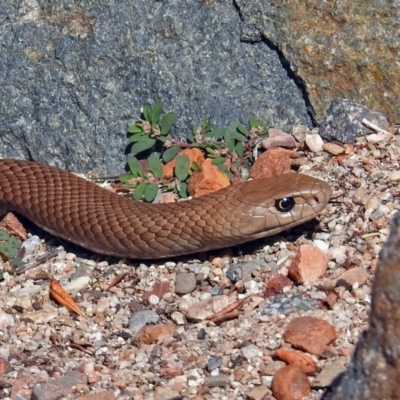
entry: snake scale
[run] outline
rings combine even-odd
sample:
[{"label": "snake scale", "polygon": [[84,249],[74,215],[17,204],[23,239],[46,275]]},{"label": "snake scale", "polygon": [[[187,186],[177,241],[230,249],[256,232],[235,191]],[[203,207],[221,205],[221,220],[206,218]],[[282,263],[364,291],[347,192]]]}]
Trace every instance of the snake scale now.
[{"label": "snake scale", "polygon": [[255,180],[233,185],[213,193],[184,202],[163,204],[146,204],[123,197],[63,170],[34,162],[0,159],[0,211],[3,215],[7,211],[15,212],[27,218],[49,233],[97,253],[125,258],[142,259],[154,259],[170,257],[236,245],[275,234],[309,220],[316,216],[326,205],[332,194],[328,184],[320,180],[304,175],[292,173],[273,178]]}]

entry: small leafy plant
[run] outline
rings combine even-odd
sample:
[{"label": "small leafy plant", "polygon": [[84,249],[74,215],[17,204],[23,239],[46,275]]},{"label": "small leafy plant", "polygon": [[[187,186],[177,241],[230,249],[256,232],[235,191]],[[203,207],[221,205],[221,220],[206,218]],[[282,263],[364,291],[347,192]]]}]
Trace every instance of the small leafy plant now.
[{"label": "small leafy plant", "polygon": [[[187,182],[193,172],[199,168],[196,162],[191,163],[187,155],[177,155],[181,150],[187,148],[198,148],[202,150],[206,158],[213,158],[212,164],[216,166],[231,179],[236,176],[240,178],[245,176],[257,153],[258,143],[267,136],[268,125],[264,122],[254,119],[250,119],[248,126],[238,123],[233,123],[224,128],[217,127],[205,120],[200,127],[194,127],[187,143],[183,143],[171,138],[170,133],[177,118],[176,114],[172,112],[163,114],[163,102],[158,102],[152,108],[145,105],[142,109],[142,114],[128,130],[130,150],[131,154],[127,157],[128,173],[120,176],[120,180],[124,183],[126,188],[133,189],[133,197],[137,200],[153,201],[157,195],[160,186],[177,194],[183,198],[187,197]],[[174,177],[170,180],[163,179],[163,166],[175,158]]]}]

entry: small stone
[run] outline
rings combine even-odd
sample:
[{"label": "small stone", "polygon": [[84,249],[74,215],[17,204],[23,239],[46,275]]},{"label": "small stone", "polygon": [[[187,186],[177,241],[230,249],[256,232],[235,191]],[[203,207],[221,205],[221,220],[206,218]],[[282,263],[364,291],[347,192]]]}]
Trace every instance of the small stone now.
[{"label": "small stone", "polygon": [[306,282],[313,283],[324,275],[328,267],[328,258],[326,254],[315,246],[306,244],[300,246],[297,253],[290,266],[289,271],[289,275],[295,282],[302,283]]},{"label": "small stone", "polygon": [[386,139],[385,135],[381,134],[370,134],[366,136],[366,138],[367,142],[372,143],[376,143],[381,142],[385,140],[387,140]]},{"label": "small stone", "polygon": [[335,361],[330,364],[325,365],[321,372],[317,375],[312,383],[312,388],[324,388],[330,386],[335,379],[341,374],[346,371],[346,368],[341,361]]},{"label": "small stone", "polygon": [[323,146],[323,150],[324,150],[334,155],[338,155],[343,153],[345,152],[345,148],[341,146],[334,143],[324,143]]},{"label": "small stone", "polygon": [[27,238],[27,233],[23,225],[17,218],[13,213],[7,213],[0,223],[0,229],[6,232],[12,237],[16,238],[20,241],[25,241]]},{"label": "small stone", "polygon": [[248,400],[264,400],[270,391],[269,391],[268,387],[264,385],[260,385],[253,388],[246,396]]},{"label": "small stone", "polygon": [[400,171],[396,171],[398,170],[394,171],[390,174],[389,179],[390,181],[394,181],[396,182],[400,181]]},{"label": "small stone", "polygon": [[260,155],[257,159],[253,165],[250,170],[250,177],[254,179],[258,179],[278,176],[291,171],[292,159],[299,157],[295,151],[280,148],[276,148],[268,150]]},{"label": "small stone", "polygon": [[150,310],[140,310],[138,311],[132,315],[129,321],[129,328],[135,336],[137,334],[141,328],[148,324],[153,323],[158,323],[160,319],[159,315],[154,311]]},{"label": "small stone", "polygon": [[56,318],[60,315],[57,309],[53,310],[55,311],[47,311],[41,310],[36,312],[28,313],[27,313],[23,316],[29,319],[30,319],[36,323],[36,324],[47,323]]},{"label": "small stone", "polygon": [[291,288],[294,284],[292,280],[291,280],[286,276],[281,274],[277,274],[268,281],[268,283],[266,282],[265,296],[266,298],[279,294],[283,293],[284,288]]},{"label": "small stone", "polygon": [[241,351],[243,355],[246,359],[250,360],[255,357],[259,356],[260,357],[262,356],[262,352],[260,350],[256,345],[252,344],[249,345],[244,347],[242,347]]},{"label": "small stone", "polygon": [[273,393],[277,400],[300,400],[309,395],[311,390],[311,386],[309,381],[307,377],[304,373],[298,366],[294,365],[289,365],[277,371],[273,379],[271,388]]},{"label": "small stone", "polygon": [[337,278],[335,286],[343,286],[351,290],[357,286],[359,287],[363,285],[368,279],[369,275],[363,268],[359,267],[355,267],[346,271]]},{"label": "small stone", "polygon": [[182,295],[189,293],[191,293],[196,287],[196,278],[194,273],[188,272],[182,272],[184,273],[180,273],[176,276],[175,285],[175,293]]},{"label": "small stone", "polygon": [[160,299],[166,294],[170,292],[170,287],[169,282],[165,281],[161,282],[158,282],[154,284],[150,291],[145,292],[142,297],[143,301],[145,302],[149,302],[149,298],[153,295],[157,296],[158,299]]},{"label": "small stone", "polygon": [[90,277],[88,276],[82,276],[78,278],[77,278],[63,286],[66,291],[71,294],[75,294],[79,292],[88,286],[90,282]]},{"label": "small stone", "polygon": [[268,133],[269,133],[268,137],[262,141],[262,145],[264,148],[266,150],[279,147],[288,148],[296,148],[297,144],[293,136],[286,133],[279,129],[274,128],[270,128]]},{"label": "small stone", "polygon": [[288,325],[285,331],[284,336],[286,342],[290,343],[295,347],[315,355],[321,355],[336,338],[336,333],[333,327],[327,321],[312,317],[305,316],[307,317],[299,317],[292,320]]},{"label": "small stone", "polygon": [[282,360],[286,362],[287,364],[291,365],[295,365],[299,366],[302,371],[306,374],[314,374],[317,370],[317,366],[314,360],[309,356],[305,354],[300,352],[282,348],[276,351],[276,355]]},{"label": "small stone", "polygon": [[178,392],[167,386],[159,386],[155,388],[154,395],[154,400],[173,400],[177,399],[181,397]]},{"label": "small stone", "polygon": [[201,166],[201,168],[193,172],[190,179],[188,186],[188,192],[191,196],[196,197],[211,193],[218,190],[230,185],[230,181],[226,174],[222,173],[218,168],[218,167],[212,164],[212,159],[206,159]]},{"label": "small stone", "polygon": [[111,391],[105,391],[79,397],[79,400],[115,400],[116,398],[113,391],[109,390]]},{"label": "small stone", "polygon": [[171,319],[178,325],[184,325],[186,322],[184,315],[180,312],[176,311],[171,314]]},{"label": "small stone", "polygon": [[228,296],[222,295],[220,296],[216,296],[197,302],[188,308],[186,314],[187,318],[198,320],[203,320],[217,313],[229,305],[230,300],[229,300]]},{"label": "small stone", "polygon": [[324,143],[320,135],[318,134],[307,134],[306,137],[305,141],[308,147],[312,152],[317,153],[322,152]]},{"label": "small stone", "polygon": [[222,365],[223,357],[221,356],[216,356],[218,357],[214,357],[207,362],[206,369],[210,372],[218,368]]},{"label": "small stone", "polygon": [[136,340],[139,345],[153,344],[167,337],[171,337],[177,328],[173,325],[157,324],[159,325],[154,325],[146,326],[142,327],[136,336]]},{"label": "small stone", "polygon": [[217,387],[224,387],[228,385],[229,383],[229,379],[226,375],[220,374],[219,375],[211,376],[206,378],[204,381],[205,386],[210,387],[208,388]]},{"label": "small stone", "polygon": [[55,380],[51,380],[47,382],[42,384],[38,384],[33,387],[31,399],[55,400],[59,399],[63,397],[67,398],[74,394],[74,387],[78,385],[87,385],[87,379],[86,375],[77,371],[71,371],[65,375]]},{"label": "small stone", "polygon": [[260,371],[263,375],[274,376],[277,371],[286,366],[286,364],[282,361],[276,360],[278,361],[273,361],[261,366]]}]

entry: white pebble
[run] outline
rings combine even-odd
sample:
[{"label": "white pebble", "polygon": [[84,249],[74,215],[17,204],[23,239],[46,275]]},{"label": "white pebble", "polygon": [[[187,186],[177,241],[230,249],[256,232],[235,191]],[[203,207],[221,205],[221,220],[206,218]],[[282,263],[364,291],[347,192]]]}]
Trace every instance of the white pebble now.
[{"label": "white pebble", "polygon": [[322,240],[317,239],[313,241],[316,247],[325,253],[327,253],[327,252],[329,248],[329,244],[326,242]]},{"label": "white pebble", "polygon": [[323,149],[323,141],[320,135],[318,134],[307,134],[306,137],[305,141],[307,145],[312,152],[317,153],[321,152]]},{"label": "white pebble", "polygon": [[88,276],[82,276],[64,285],[64,289],[69,293],[71,294],[75,294],[77,293],[86,287],[90,282],[90,277]]},{"label": "white pebble", "polygon": [[14,324],[14,320],[13,316],[4,312],[5,311],[0,310],[0,329],[5,329],[9,326],[15,325]]},{"label": "white pebble", "polygon": [[262,352],[260,350],[256,345],[252,344],[246,346],[241,349],[241,351],[244,357],[249,360],[253,358],[258,356],[260,357],[262,356]]},{"label": "white pebble", "polygon": [[156,305],[158,304],[160,300],[159,297],[153,294],[151,295],[150,295],[148,299],[148,303],[151,305]]}]

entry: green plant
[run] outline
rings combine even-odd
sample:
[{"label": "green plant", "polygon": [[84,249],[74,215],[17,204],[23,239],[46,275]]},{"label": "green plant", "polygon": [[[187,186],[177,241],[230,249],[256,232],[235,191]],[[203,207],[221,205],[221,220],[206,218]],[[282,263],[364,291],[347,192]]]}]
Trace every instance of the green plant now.
[{"label": "green plant", "polygon": [[12,236],[10,236],[5,230],[0,230],[0,255],[3,260],[9,261],[10,266],[14,268],[19,267],[22,263],[22,259],[20,250],[21,242]]},{"label": "green plant", "polygon": [[[163,115],[163,102],[158,102],[152,108],[145,105],[142,109],[142,114],[128,130],[131,154],[127,157],[128,173],[120,176],[120,180],[124,183],[126,187],[134,190],[133,197],[137,200],[153,201],[157,195],[160,186],[176,193],[183,198],[187,197],[187,181],[190,176],[199,166],[195,163],[191,164],[189,158],[185,155],[176,156],[183,148],[200,148],[204,153],[206,158],[213,158],[212,163],[216,166],[231,179],[235,176],[244,176],[254,159],[254,149],[267,134],[267,124],[262,121],[250,119],[248,126],[238,123],[233,123],[224,128],[217,127],[205,120],[200,127],[194,127],[192,133],[188,138],[188,143],[183,143],[170,138],[169,134],[177,118],[176,113],[170,112]],[[163,165],[175,158],[174,178],[170,181],[163,179]]]}]

